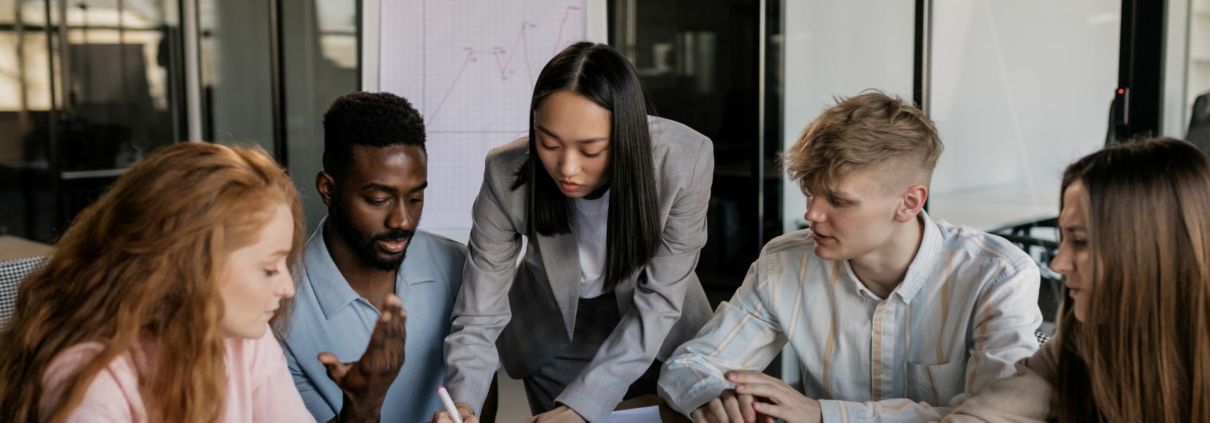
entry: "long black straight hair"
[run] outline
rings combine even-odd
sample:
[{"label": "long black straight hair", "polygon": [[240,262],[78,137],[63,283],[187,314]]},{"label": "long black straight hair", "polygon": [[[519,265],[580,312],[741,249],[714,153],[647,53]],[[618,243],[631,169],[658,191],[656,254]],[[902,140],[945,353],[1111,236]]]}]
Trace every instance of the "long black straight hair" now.
[{"label": "long black straight hair", "polygon": [[527,215],[531,240],[536,235],[549,236],[571,233],[573,223],[571,199],[564,195],[541,163],[537,153],[534,118],[536,110],[549,95],[564,91],[583,96],[611,113],[610,161],[608,166],[610,197],[608,206],[604,292],[609,292],[644,266],[653,256],[661,241],[661,230],[658,220],[654,166],[651,150],[652,143],[647,120],[647,102],[634,68],[624,57],[606,45],[580,41],[568,47],[553,58],[542,70],[535,84],[530,111],[528,158],[518,171],[512,189],[528,184]]}]

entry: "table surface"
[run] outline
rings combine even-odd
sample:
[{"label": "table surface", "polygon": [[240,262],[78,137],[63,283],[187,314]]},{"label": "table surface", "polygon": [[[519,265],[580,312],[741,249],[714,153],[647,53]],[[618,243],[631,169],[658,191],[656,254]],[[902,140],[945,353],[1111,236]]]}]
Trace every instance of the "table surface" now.
[{"label": "table surface", "polygon": [[0,261],[1,261],[47,255],[54,249],[49,245],[40,243],[13,236],[5,235],[0,235]]},{"label": "table surface", "polygon": [[668,406],[664,400],[656,395],[652,394],[647,394],[624,401],[617,406],[615,410],[623,410],[653,406],[659,406],[661,421],[665,423],[693,423],[688,418],[678,413]]}]

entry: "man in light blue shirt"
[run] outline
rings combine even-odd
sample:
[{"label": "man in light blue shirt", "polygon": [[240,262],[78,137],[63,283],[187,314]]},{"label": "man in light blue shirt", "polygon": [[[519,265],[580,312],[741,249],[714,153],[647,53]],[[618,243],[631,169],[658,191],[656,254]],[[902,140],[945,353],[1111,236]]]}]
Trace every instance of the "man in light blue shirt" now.
[{"label": "man in light blue shirt", "polygon": [[[461,283],[466,253],[464,245],[416,229],[423,207],[424,191],[428,184],[423,120],[407,100],[390,94],[358,92],[338,98],[324,116],[325,138],[324,170],[316,176],[317,190],[330,211],[305,247],[303,268],[298,270],[298,283],[282,345],[291,373],[309,411],[321,422],[334,418],[347,403],[378,410],[378,422],[422,422],[443,407],[435,392],[445,377],[443,341],[450,331],[450,314]],[[364,354],[381,311],[391,296],[398,296],[406,313],[405,363],[387,390],[350,401],[349,378],[360,377],[346,363],[356,360]],[[329,379],[332,373],[345,377],[345,390]]]}]

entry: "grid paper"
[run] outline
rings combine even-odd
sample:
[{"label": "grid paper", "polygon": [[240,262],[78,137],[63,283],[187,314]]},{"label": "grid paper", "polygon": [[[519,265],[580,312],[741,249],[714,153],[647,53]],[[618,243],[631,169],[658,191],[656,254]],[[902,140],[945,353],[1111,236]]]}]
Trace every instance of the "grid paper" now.
[{"label": "grid paper", "polygon": [[429,179],[421,228],[429,229],[469,229],[471,225],[471,207],[482,183],[485,156],[489,149],[527,135],[529,106],[534,82],[543,66],[562,48],[586,38],[586,0],[409,0],[382,2],[380,90],[397,94],[409,99],[423,115],[426,123]]}]

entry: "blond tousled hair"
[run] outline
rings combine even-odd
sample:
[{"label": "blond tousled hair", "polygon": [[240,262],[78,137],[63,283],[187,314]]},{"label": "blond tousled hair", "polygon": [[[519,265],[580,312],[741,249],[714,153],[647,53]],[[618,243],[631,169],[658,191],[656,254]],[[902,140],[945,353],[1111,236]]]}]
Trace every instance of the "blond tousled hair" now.
[{"label": "blond tousled hair", "polygon": [[884,166],[888,166],[890,179],[887,188],[905,188],[913,183],[928,186],[935,165],[944,148],[933,124],[923,111],[900,98],[891,96],[878,91],[870,90],[851,98],[838,98],[836,105],[822,112],[818,118],[805,128],[794,145],[782,157],[784,165],[792,180],[798,183],[804,193],[826,189],[854,171]]},{"label": "blond tousled hair", "polygon": [[[20,287],[15,314],[0,337],[0,422],[62,422],[80,404],[93,379],[115,359],[145,345],[158,356],[147,369],[140,368],[138,381],[151,421],[197,423],[218,421],[223,408],[226,382],[223,338],[220,322],[224,309],[219,290],[228,253],[254,242],[272,216],[273,207],[282,203],[290,208],[294,222],[294,236],[288,261],[292,268],[300,255],[304,231],[299,196],[289,175],[262,149],[189,142],[163,148],[119,177],[107,192],[78,216],[57,243],[54,255],[44,268],[28,277]],[[39,405],[48,388],[41,381],[54,358],[69,347],[90,342],[102,343],[103,349],[63,382],[62,395],[51,413],[39,414]]]}]

